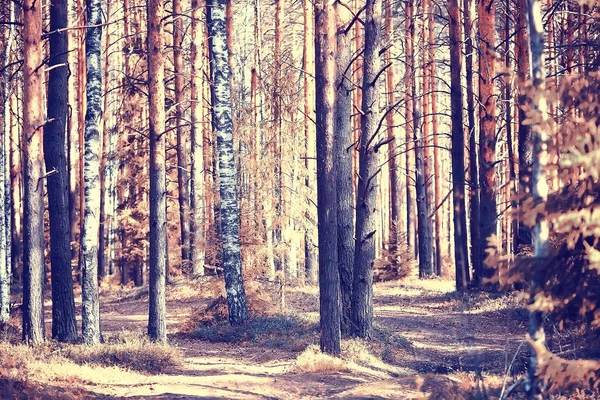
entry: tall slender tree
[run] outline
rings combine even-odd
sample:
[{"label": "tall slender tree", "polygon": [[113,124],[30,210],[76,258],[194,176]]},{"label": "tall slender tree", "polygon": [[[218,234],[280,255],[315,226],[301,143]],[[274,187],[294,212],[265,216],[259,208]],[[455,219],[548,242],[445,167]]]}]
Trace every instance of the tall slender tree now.
[{"label": "tall slender tree", "polygon": [[[531,183],[531,192],[536,203],[541,204],[548,200],[548,188],[546,167],[548,162],[548,135],[542,124],[548,118],[546,97],[534,94],[532,98],[533,109],[538,115],[536,123],[532,125],[533,149]],[[544,27],[542,19],[542,8],[540,0],[527,0],[527,15],[531,56],[531,75],[535,91],[543,91],[545,87],[544,54]],[[532,232],[535,266],[532,278],[530,293],[530,305],[536,301],[536,294],[542,290],[545,277],[545,266],[550,255],[549,239],[549,223],[540,212]],[[543,380],[537,377],[539,361],[536,351],[532,348],[526,388],[530,399],[542,399]],[[536,344],[545,344],[545,336],[542,310],[532,310],[529,316],[529,335]]]},{"label": "tall slender tree", "polygon": [[29,343],[40,343],[44,341],[43,287],[44,283],[44,225],[43,221],[44,205],[43,199],[44,183],[42,137],[42,129],[44,125],[43,100],[43,71],[41,67],[43,61],[42,42],[42,3],[35,0],[24,0],[23,5],[23,27],[22,31],[23,47],[23,122],[21,146],[23,165],[24,192],[23,205],[24,218],[23,223],[23,323],[22,340]]},{"label": "tall slender tree", "polygon": [[185,76],[182,45],[184,32],[181,0],[173,0],[173,12],[174,16],[173,31],[173,42],[174,52],[173,57],[175,89],[176,132],[177,140],[176,148],[177,160],[178,199],[179,203],[180,239],[182,262],[190,261],[190,216],[188,186],[188,166],[186,144],[184,133],[184,123],[183,119],[184,109],[183,96]]},{"label": "tall slender tree", "polygon": [[163,54],[164,46],[164,31],[163,27],[164,5],[163,0],[148,0],[147,4],[148,14],[148,48],[149,114],[150,158],[150,251],[149,280],[149,310],[148,333],[149,337],[158,342],[166,342],[166,303],[165,294],[167,263],[166,179],[165,158],[166,153],[165,132],[165,119],[164,58]]},{"label": "tall slender tree", "polygon": [[338,267],[337,226],[336,166],[334,161],[335,91],[335,15],[334,0],[318,0],[315,4],[315,52],[316,102],[317,174],[319,271],[320,307],[320,346],[322,351],[334,355],[339,355],[341,351],[341,326],[340,280]]},{"label": "tall slender tree", "polygon": [[354,216],[352,188],[353,173],[352,166],[353,136],[351,115],[352,111],[352,93],[353,87],[348,66],[351,60],[351,41],[349,27],[352,17],[348,9],[336,1],[335,5],[336,33],[336,53],[335,60],[336,64],[335,99],[335,118],[334,161],[336,166],[337,207],[338,265],[340,273],[342,316],[341,322],[342,333],[349,334],[351,323],[351,299],[353,280],[354,256]]},{"label": "tall slender tree", "polygon": [[417,248],[415,214],[415,178],[414,169],[415,165],[414,136],[413,105],[415,72],[414,67],[414,43],[415,27],[414,8],[414,0],[406,0],[405,10],[406,14],[405,27],[406,31],[405,40],[405,64],[406,68],[405,87],[405,141],[406,161],[405,167],[407,176],[406,193],[406,211],[407,241],[409,245],[412,245],[416,253],[416,246]]},{"label": "tall slender tree", "polygon": [[450,0],[448,4],[450,49],[451,98],[452,148],[452,185],[454,212],[453,210],[454,232],[455,275],[457,291],[466,289],[470,278],[468,262],[467,235],[465,200],[465,189],[464,140],[461,72],[462,65],[461,60],[461,32],[459,8],[457,0]]},{"label": "tall slender tree", "polygon": [[46,170],[55,172],[47,177],[47,181],[50,228],[50,249],[52,292],[52,336],[60,341],[74,341],[78,337],[75,316],[75,307],[72,278],[69,209],[68,197],[69,193],[65,130],[67,123],[67,95],[69,67],[67,63],[68,47],[68,33],[65,29],[67,25],[67,0],[58,0],[50,3],[49,68],[47,100],[47,122],[44,127],[44,138],[43,142]]},{"label": "tall slender tree", "polygon": [[381,17],[382,7],[381,0],[367,0],[365,11],[365,41],[363,67],[361,126],[361,134],[359,144],[359,172],[356,211],[356,222],[354,271],[352,297],[352,322],[354,335],[365,338],[370,336],[372,328],[373,318],[372,282],[373,278],[373,267],[375,256],[376,196],[380,169],[378,169],[377,160],[379,122],[379,91],[377,81],[381,75],[379,59],[379,53],[381,49]]},{"label": "tall slender tree", "polygon": [[202,172],[203,161],[202,128],[202,111],[203,89],[202,62],[202,42],[204,38],[203,24],[201,20],[202,12],[202,6],[199,0],[192,0],[192,29],[191,34],[192,38],[191,49],[191,96],[190,167],[190,229],[191,243],[190,256],[192,264],[192,272],[195,276],[204,274],[205,251],[204,222],[205,211],[204,194],[204,184]]},{"label": "tall slender tree", "polygon": [[221,201],[221,233],[223,242],[222,255],[222,262],[228,305],[230,324],[241,324],[249,318],[242,274],[242,265],[239,234],[239,223],[240,219],[236,183],[237,170],[234,160],[232,108],[230,82],[230,67],[228,63],[229,50],[227,44],[226,11],[226,0],[210,0],[208,4],[210,43],[210,58],[212,74],[213,125],[217,138],[217,145],[219,180],[219,189]]},{"label": "tall slender tree", "polygon": [[0,238],[7,238],[0,243],[0,325],[6,323],[10,317],[11,271],[11,243],[12,239],[11,230],[11,198],[10,159],[10,138],[11,134],[10,109],[10,66],[11,52],[15,35],[15,27],[13,23],[15,19],[15,2],[8,2],[8,25],[3,38],[4,49],[0,55],[0,67],[3,71],[0,77],[0,127],[2,134],[0,138]]},{"label": "tall slender tree", "polygon": [[101,69],[102,9],[101,0],[87,0],[87,21],[89,26],[86,37],[86,77],[87,85],[86,92],[87,106],[85,118],[84,159],[84,194],[82,241],[82,321],[83,342],[88,345],[97,345],[100,341],[100,319],[98,277],[99,223],[101,190],[100,192],[100,127],[102,112],[102,74]]},{"label": "tall slender tree", "polygon": [[496,158],[496,124],[495,69],[495,3],[490,0],[478,0],[478,31],[480,48],[479,67],[479,167],[480,221],[479,234],[482,241],[479,245],[479,256],[480,268],[475,270],[476,281],[480,282],[483,277],[490,277],[489,269],[484,266],[485,252],[487,245],[487,239],[496,233],[497,218],[495,164]]}]

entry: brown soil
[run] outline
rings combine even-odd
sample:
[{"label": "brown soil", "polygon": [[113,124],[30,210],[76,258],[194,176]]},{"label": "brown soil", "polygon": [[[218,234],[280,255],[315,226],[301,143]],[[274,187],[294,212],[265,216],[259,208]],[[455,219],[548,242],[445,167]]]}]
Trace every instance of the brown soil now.
[{"label": "brown soil", "polygon": [[[462,297],[452,293],[452,283],[438,280],[420,281],[410,277],[401,282],[387,282],[378,284],[375,289],[376,323],[379,331],[395,336],[394,341],[383,345],[375,342],[373,347],[385,364],[396,367],[395,372],[371,371],[367,368],[343,372],[299,373],[294,368],[298,352],[250,343],[216,343],[199,340],[178,332],[193,313],[209,304],[206,287],[219,284],[208,278],[191,286],[176,283],[168,289],[168,326],[170,343],[180,349],[184,355],[183,364],[158,376],[129,372],[123,377],[85,378],[86,388],[95,395],[120,398],[193,399],[209,398],[236,399],[316,399],[345,398],[352,399],[477,398],[483,392],[499,394],[505,369],[511,365],[511,375],[522,372],[526,346],[519,347],[525,332],[526,322],[513,297],[490,298],[483,293]],[[124,330],[146,331],[147,299],[144,289],[131,288],[104,293],[102,305],[102,325],[104,333]],[[288,290],[286,313],[316,320],[318,308],[318,295],[315,288]],[[509,376],[507,386],[516,378]]]}]

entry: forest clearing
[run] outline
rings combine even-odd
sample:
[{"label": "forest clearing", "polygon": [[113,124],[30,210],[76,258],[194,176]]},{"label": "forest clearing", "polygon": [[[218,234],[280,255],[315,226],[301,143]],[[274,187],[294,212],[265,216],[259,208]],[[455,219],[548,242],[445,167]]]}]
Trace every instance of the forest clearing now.
[{"label": "forest clearing", "polygon": [[0,398],[267,398],[600,399],[600,6],[591,0],[11,0],[0,0]]},{"label": "forest clearing", "polygon": [[[339,399],[376,398],[407,399],[436,398],[484,398],[483,392],[496,399],[522,376],[527,355],[522,334],[527,325],[527,314],[517,296],[480,293],[466,297],[453,293],[453,282],[436,279],[423,281],[414,276],[399,282],[386,282],[375,286],[375,318],[376,332],[373,342],[349,340],[343,344],[342,361],[314,353],[318,340],[318,294],[315,287],[301,287],[289,292],[285,314],[274,308],[267,315],[250,322],[250,327],[236,332],[223,320],[217,325],[189,331],[190,319],[196,310],[208,306],[219,282],[214,278],[203,278],[197,281],[175,280],[167,291],[167,327],[171,349],[155,350],[141,346],[147,317],[147,288],[103,287],[102,330],[106,338],[130,341],[122,350],[131,352],[130,358],[120,357],[114,348],[114,359],[85,356],[86,352],[62,350],[78,346],[50,343],[36,355],[16,348],[14,357],[3,355],[2,366],[25,362],[29,365],[9,375],[14,381],[3,379],[0,393],[24,389],[32,396],[47,395],[51,398],[147,398],[174,399],[216,398],[231,399]],[[20,339],[17,328],[11,341],[18,343]]]}]

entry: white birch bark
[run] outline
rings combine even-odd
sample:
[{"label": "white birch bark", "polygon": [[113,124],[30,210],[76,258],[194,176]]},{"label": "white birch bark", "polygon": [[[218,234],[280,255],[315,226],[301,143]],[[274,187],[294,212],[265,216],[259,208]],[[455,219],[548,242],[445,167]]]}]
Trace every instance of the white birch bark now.
[{"label": "white birch bark", "polygon": [[82,236],[82,329],[83,342],[88,345],[97,345],[100,341],[100,323],[98,281],[98,257],[101,191],[100,190],[100,127],[102,112],[101,38],[103,29],[99,26],[102,22],[101,0],[87,0],[87,23],[94,28],[88,28],[86,39],[86,77],[87,81],[86,94],[87,106],[85,120],[84,166],[84,216]]}]

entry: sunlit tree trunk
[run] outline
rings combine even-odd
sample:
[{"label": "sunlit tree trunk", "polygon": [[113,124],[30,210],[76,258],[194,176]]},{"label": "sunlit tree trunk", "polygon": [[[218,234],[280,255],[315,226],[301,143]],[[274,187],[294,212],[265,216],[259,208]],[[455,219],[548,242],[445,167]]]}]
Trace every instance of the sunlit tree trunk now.
[{"label": "sunlit tree trunk", "polygon": [[361,126],[361,135],[359,143],[359,172],[356,211],[356,222],[354,272],[352,294],[352,320],[353,334],[359,337],[365,338],[371,335],[373,319],[373,302],[372,295],[373,265],[375,257],[375,240],[376,196],[380,170],[377,163],[378,137],[378,125],[380,120],[378,107],[379,103],[379,91],[377,81],[380,76],[380,69],[379,54],[381,47],[381,16],[382,6],[380,0],[367,0],[365,13],[365,43],[363,67]]},{"label": "sunlit tree trunk", "polygon": [[405,64],[406,68],[405,79],[405,137],[406,165],[405,165],[407,177],[406,192],[406,202],[407,206],[406,223],[407,242],[412,247],[416,254],[417,243],[416,236],[416,223],[415,216],[416,206],[415,201],[416,197],[415,192],[415,175],[414,171],[415,165],[414,135],[413,106],[415,72],[414,63],[414,45],[415,21],[413,17],[414,13],[414,0],[406,0],[405,42]]},{"label": "sunlit tree trunk", "polygon": [[87,106],[85,120],[84,159],[84,182],[80,183],[84,186],[84,199],[82,241],[82,320],[83,342],[88,345],[97,345],[100,341],[100,320],[98,278],[98,247],[99,243],[100,189],[99,171],[100,167],[100,127],[102,112],[101,39],[103,29],[99,26],[102,22],[101,0],[87,0],[87,18],[88,24],[95,27],[88,28],[86,38],[87,96]]},{"label": "sunlit tree trunk", "polygon": [[339,355],[341,351],[341,320],[340,283],[337,249],[336,165],[334,161],[335,89],[335,11],[333,0],[318,0],[315,5],[315,47],[316,109],[317,171],[318,224],[320,311],[320,346],[322,351],[334,355]]},{"label": "sunlit tree trunk", "polygon": [[338,264],[340,275],[342,313],[341,324],[342,333],[349,334],[351,325],[351,299],[353,280],[354,256],[354,216],[352,188],[353,171],[352,166],[353,137],[351,116],[352,112],[352,93],[353,87],[348,66],[351,60],[351,42],[350,33],[347,29],[352,18],[350,12],[337,2],[335,6],[336,28],[336,53],[335,60],[336,64],[335,99],[335,116],[334,161],[336,165],[337,207],[337,230]]},{"label": "sunlit tree trunk", "polygon": [[[532,105],[537,117],[537,123],[532,125],[533,155],[531,182],[531,192],[536,203],[543,204],[548,200],[547,168],[548,158],[548,136],[541,124],[547,120],[547,110],[546,97],[534,94],[532,98]],[[531,52],[531,74],[534,88],[538,91],[543,91],[545,87],[544,54],[544,27],[542,19],[542,9],[540,0],[527,0],[527,6],[530,48]],[[532,232],[535,265],[530,288],[530,304],[536,303],[536,294],[543,290],[545,266],[550,255],[549,238],[549,224],[540,212]],[[539,362],[536,352],[532,348],[526,388],[530,399],[542,399],[543,381],[536,375]],[[529,316],[529,337],[538,344],[544,344],[545,338],[542,310],[532,310]]]},{"label": "sunlit tree trunk", "polygon": [[202,126],[203,77],[202,72],[202,42],[204,38],[203,24],[201,20],[203,8],[199,0],[192,0],[191,53],[191,128],[190,136],[191,146],[190,172],[190,206],[191,216],[190,225],[191,241],[192,245],[190,251],[192,266],[192,272],[193,276],[204,275],[205,249],[205,232],[203,224],[205,215],[204,190],[204,184],[202,170],[203,165]]},{"label": "sunlit tree trunk", "polygon": [[[394,115],[396,114],[395,89],[395,71],[392,58],[391,48],[387,48],[385,58],[386,65],[393,64],[386,69],[386,103],[388,108],[386,118],[387,132],[387,136],[390,141],[388,146],[389,172],[390,207],[389,242],[389,249],[392,254],[397,251],[401,222],[404,218],[400,215],[401,211],[402,189],[400,179],[401,172],[398,153],[396,136],[398,131],[395,125]],[[393,40],[393,34],[394,30],[393,21],[393,7],[392,0],[386,0],[384,3],[385,25],[385,40],[390,47]],[[392,256],[392,262],[396,259]]]},{"label": "sunlit tree trunk", "polygon": [[479,165],[480,213],[480,224],[479,233],[481,240],[479,251],[479,256],[481,263],[480,268],[475,270],[475,280],[479,282],[486,277],[490,277],[490,271],[484,264],[487,239],[496,233],[497,216],[496,201],[496,183],[495,172],[496,150],[496,103],[494,82],[495,76],[495,6],[492,0],[478,0],[478,31],[480,47],[479,69]]},{"label": "sunlit tree trunk", "polygon": [[208,3],[210,43],[210,55],[212,70],[213,126],[217,136],[217,146],[221,207],[221,231],[223,242],[222,264],[227,295],[230,324],[240,324],[249,318],[242,274],[242,267],[239,236],[239,209],[237,197],[236,178],[237,173],[234,158],[232,109],[230,83],[230,68],[228,62],[229,50],[227,44],[226,15],[225,4],[227,0],[212,0]]},{"label": "sunlit tree trunk", "polygon": [[71,237],[69,221],[69,180],[68,176],[65,131],[68,111],[67,94],[69,69],[67,64],[68,44],[68,32],[64,30],[67,25],[67,0],[55,0],[50,5],[50,31],[49,40],[50,48],[47,102],[47,117],[48,121],[44,127],[44,138],[43,142],[46,170],[55,172],[47,178],[49,216],[50,221],[50,249],[52,292],[52,337],[60,341],[73,341],[77,339],[77,335],[71,266]]},{"label": "sunlit tree trunk", "polygon": [[[0,54],[0,67],[3,71],[0,77],[0,128],[2,132],[0,140],[0,242],[0,325],[6,323],[10,317],[11,269],[11,208],[10,155],[11,121],[9,96],[11,95],[9,79],[11,70],[8,66],[11,61],[11,51],[15,33],[15,24],[8,24],[4,32],[4,36],[0,40],[4,48]],[[15,2],[8,2],[8,22],[15,22]]]},{"label": "sunlit tree trunk", "polygon": [[306,145],[305,158],[306,177],[305,182],[307,189],[306,213],[305,250],[305,274],[308,284],[315,284],[317,279],[318,258],[317,245],[318,240],[317,231],[317,217],[314,202],[316,195],[316,135],[314,123],[315,119],[315,92],[314,82],[315,66],[314,43],[314,11],[312,1],[304,0],[303,4],[304,12],[304,51],[303,55],[304,65],[304,124]]},{"label": "sunlit tree trunk", "polygon": [[165,97],[163,48],[164,50],[164,32],[163,27],[164,5],[162,0],[148,0],[148,37],[149,117],[150,155],[150,225],[149,308],[148,335],[157,342],[166,342],[166,305],[165,294],[167,259],[166,180],[165,157],[166,153],[165,132],[165,116],[164,105]]},{"label": "sunlit tree trunk", "polygon": [[457,0],[450,0],[448,4],[449,24],[450,58],[451,89],[450,98],[451,103],[452,145],[452,176],[454,236],[454,244],[456,287],[458,291],[466,289],[470,278],[468,262],[466,215],[465,204],[465,182],[464,147],[463,110],[461,76],[461,35],[460,14]]},{"label": "sunlit tree trunk", "polygon": [[41,66],[43,61],[42,44],[42,3],[35,0],[25,0],[23,4],[23,27],[22,31],[23,47],[23,125],[21,147],[23,158],[24,191],[23,208],[24,212],[23,259],[23,320],[22,340],[28,343],[40,343],[44,341],[43,284],[44,286],[44,223],[43,219],[44,207],[43,197],[44,183],[42,140],[42,129],[44,125],[43,100],[43,70]]},{"label": "sunlit tree trunk", "polygon": [[467,123],[469,142],[468,168],[469,174],[469,211],[470,251],[472,271],[479,271],[481,268],[481,260],[479,251],[481,240],[479,229],[480,213],[479,188],[479,175],[477,151],[475,112],[474,78],[473,69],[473,56],[474,52],[473,41],[473,29],[471,16],[472,6],[472,0],[463,0],[463,12],[465,43],[466,96],[467,114]]}]

